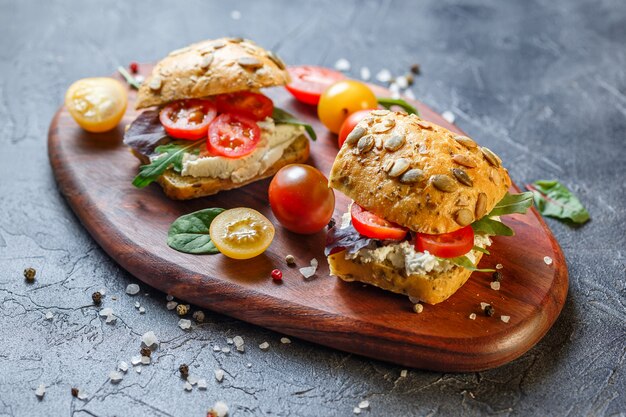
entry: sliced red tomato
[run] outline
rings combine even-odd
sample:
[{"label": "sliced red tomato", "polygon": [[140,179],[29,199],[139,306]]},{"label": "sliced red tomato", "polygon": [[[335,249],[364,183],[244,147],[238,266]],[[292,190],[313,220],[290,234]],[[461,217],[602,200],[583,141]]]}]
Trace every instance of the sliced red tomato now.
[{"label": "sliced red tomato", "polygon": [[419,233],[417,233],[415,247],[419,252],[423,252],[427,251],[433,255],[443,258],[452,258],[465,255],[474,247],[474,233],[471,226],[467,226],[454,232],[435,235]]},{"label": "sliced red tomato", "polygon": [[208,132],[207,149],[213,155],[217,155],[232,158],[238,158],[246,155],[252,152],[257,146],[261,136],[261,132],[259,127],[255,121],[241,115],[237,114],[224,113],[215,118],[209,127]]},{"label": "sliced red tomato", "polygon": [[160,121],[168,135],[178,139],[197,140],[206,137],[209,125],[218,113],[215,105],[212,101],[199,99],[186,99],[170,103],[161,110],[159,116]]},{"label": "sliced red tomato", "polygon": [[217,108],[220,113],[232,113],[239,114],[254,120],[259,121],[271,116],[274,108],[272,100],[265,95],[248,91],[243,91],[239,92],[217,95],[216,100]]},{"label": "sliced red tomato", "polygon": [[302,66],[291,66],[287,69],[291,78],[291,82],[285,88],[298,100],[306,104],[317,105],[320,99],[321,94],[331,85],[336,82],[345,78],[343,74],[334,70],[317,66],[304,65]]},{"label": "sliced red tomato", "polygon": [[361,234],[367,237],[383,240],[400,240],[404,239],[407,233],[407,229],[386,220],[366,210],[354,202],[351,207],[351,218],[354,228]]}]

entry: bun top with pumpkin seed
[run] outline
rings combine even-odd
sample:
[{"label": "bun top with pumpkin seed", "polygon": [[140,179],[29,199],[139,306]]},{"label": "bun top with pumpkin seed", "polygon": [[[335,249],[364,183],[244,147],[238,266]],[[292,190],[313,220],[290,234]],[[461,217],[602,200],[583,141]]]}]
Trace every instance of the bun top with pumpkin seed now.
[{"label": "bun top with pumpkin seed", "polygon": [[174,51],[157,63],[150,76],[140,85],[136,105],[137,109],[163,105],[172,101],[191,98],[200,98],[218,94],[247,90],[255,90],[266,87],[285,85],[289,82],[289,76],[284,63],[273,53],[262,48],[251,41],[239,38],[223,38],[203,41]]},{"label": "bun top with pumpkin seed", "polygon": [[470,138],[458,135],[442,127],[421,119],[415,115],[409,115],[383,110],[374,110],[352,130],[338,154],[332,167],[329,179],[330,186],[342,192],[364,208],[385,219],[421,233],[436,234],[452,232],[470,224],[490,212],[506,193],[511,183],[508,172],[501,164],[501,160],[491,150],[479,146]]}]

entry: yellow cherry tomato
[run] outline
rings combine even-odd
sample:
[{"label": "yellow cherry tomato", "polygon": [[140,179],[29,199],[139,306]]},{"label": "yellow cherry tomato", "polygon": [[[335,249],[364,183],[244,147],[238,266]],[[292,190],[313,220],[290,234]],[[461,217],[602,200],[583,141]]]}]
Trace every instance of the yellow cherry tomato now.
[{"label": "yellow cherry tomato", "polygon": [[338,133],[344,120],[351,114],[359,110],[372,109],[377,108],[378,103],[376,97],[370,88],[363,83],[353,80],[343,80],[333,84],[324,91],[321,96],[318,105],[318,116],[321,122],[333,133]]},{"label": "yellow cherry tomato", "polygon": [[238,259],[248,259],[259,255],[265,251],[272,242],[275,232],[274,226],[267,218],[257,211],[249,208],[235,208],[223,212],[214,218],[211,223],[209,232],[211,239],[219,251],[223,254],[231,258]]},{"label": "yellow cherry tomato", "polygon": [[126,88],[118,81],[112,78],[99,77],[97,78],[87,78],[79,80],[72,84],[66,92],[65,103],[71,115],[78,124],[84,129],[90,132],[104,132],[112,129],[117,126],[123,116],[127,106],[127,95]]}]

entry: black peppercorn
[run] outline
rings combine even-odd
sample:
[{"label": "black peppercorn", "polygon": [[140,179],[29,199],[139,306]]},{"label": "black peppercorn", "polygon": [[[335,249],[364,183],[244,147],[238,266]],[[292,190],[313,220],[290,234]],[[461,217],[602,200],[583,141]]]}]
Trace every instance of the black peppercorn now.
[{"label": "black peppercorn", "polygon": [[487,305],[484,311],[486,315],[490,317],[494,316],[495,312],[495,308],[493,306],[489,305]]},{"label": "black peppercorn", "polygon": [[74,397],[78,397],[79,390],[77,389],[79,388],[72,387],[71,390],[71,395]]},{"label": "black peppercorn", "polygon": [[421,71],[420,65],[418,64],[412,64],[410,68],[411,73],[416,74],[414,75],[419,75]]},{"label": "black peppercorn", "polygon": [[98,306],[101,305],[102,299],[102,295],[101,293],[97,291],[92,294],[92,298],[94,305]]},{"label": "black peppercorn", "polygon": [[189,375],[189,369],[188,365],[184,364],[181,364],[179,367],[179,371],[182,378],[186,380]]},{"label": "black peppercorn", "polygon": [[499,271],[495,271],[492,275],[492,277],[493,281],[500,282],[502,282],[501,281],[503,277],[501,272]]},{"label": "black peppercorn", "polygon": [[151,349],[150,349],[147,347],[142,347],[140,351],[141,355],[147,357],[151,357]]}]

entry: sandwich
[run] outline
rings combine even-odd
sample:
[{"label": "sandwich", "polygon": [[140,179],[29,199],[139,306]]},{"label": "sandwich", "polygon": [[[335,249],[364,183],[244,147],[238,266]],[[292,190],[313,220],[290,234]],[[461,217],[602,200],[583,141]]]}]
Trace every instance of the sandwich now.
[{"label": "sandwich", "polygon": [[125,132],[124,141],[143,165],[132,183],[141,189],[156,180],[169,198],[181,200],[211,195],[221,191],[240,187],[270,176],[287,164],[305,162],[309,155],[309,146],[305,131],[314,136],[312,129],[286,112],[274,107],[272,100],[261,92],[261,88],[283,86],[290,81],[284,62],[273,53],[262,48],[251,41],[238,38],[224,38],[200,42],[172,52],[155,66],[151,74],[139,87],[136,104],[136,109],[146,109],[130,125]]},{"label": "sandwich", "polygon": [[493,235],[512,235],[513,231],[500,221],[500,216],[513,213],[524,213],[533,202],[530,193],[508,194],[511,180],[499,157],[489,149],[478,145],[471,139],[424,120],[419,117],[385,110],[372,110],[348,135],[333,164],[329,178],[329,185],[353,200],[342,220],[330,229],[327,236],[326,254],[332,274],[346,281],[358,281],[408,296],[414,301],[436,304],[446,300],[466,282],[473,271],[488,271],[477,267],[483,255],[487,254]]}]

